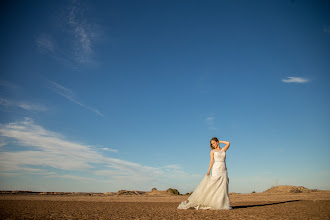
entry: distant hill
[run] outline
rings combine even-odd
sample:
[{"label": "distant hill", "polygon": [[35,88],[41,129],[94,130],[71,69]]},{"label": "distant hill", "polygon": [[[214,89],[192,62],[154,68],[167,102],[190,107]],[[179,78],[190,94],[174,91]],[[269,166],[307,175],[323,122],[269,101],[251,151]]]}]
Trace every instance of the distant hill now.
[{"label": "distant hill", "polygon": [[284,185],[280,185],[278,186],[274,186],[269,189],[263,192],[266,193],[308,193],[317,191],[320,191],[316,189],[312,189],[312,190],[302,186],[298,186]]}]

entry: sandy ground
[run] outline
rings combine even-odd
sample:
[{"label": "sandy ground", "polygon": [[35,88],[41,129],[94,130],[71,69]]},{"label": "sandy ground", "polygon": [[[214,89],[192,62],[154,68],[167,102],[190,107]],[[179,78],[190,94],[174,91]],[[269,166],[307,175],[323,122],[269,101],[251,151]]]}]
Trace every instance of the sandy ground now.
[{"label": "sandy ground", "polygon": [[0,213],[1,219],[330,219],[330,191],[320,191],[322,192],[300,193],[263,193],[239,194],[229,195],[233,210],[197,210],[193,209],[183,210],[178,210],[177,205],[188,198],[188,196],[137,196],[91,196],[69,195],[0,195]]}]

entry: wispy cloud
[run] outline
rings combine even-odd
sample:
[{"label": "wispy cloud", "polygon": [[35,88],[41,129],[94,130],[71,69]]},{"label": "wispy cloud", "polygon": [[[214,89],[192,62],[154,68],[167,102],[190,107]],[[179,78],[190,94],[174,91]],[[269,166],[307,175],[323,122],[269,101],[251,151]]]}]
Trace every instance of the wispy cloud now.
[{"label": "wispy cloud", "polygon": [[102,150],[114,152],[118,152],[118,150],[105,147],[106,148],[101,148]]},{"label": "wispy cloud", "polygon": [[49,81],[51,85],[52,86],[48,87],[56,93],[66,98],[74,103],[75,103],[87,109],[88,109],[102,117],[104,116],[100,111],[96,109],[81,103],[82,102],[77,101],[77,99],[71,89],[65,87],[61,85],[60,84],[50,80]]},{"label": "wispy cloud", "polygon": [[45,111],[48,109],[44,106],[39,104],[35,104],[24,101],[16,101],[10,100],[3,98],[0,97],[0,106],[7,107],[17,107],[25,110],[32,111]]},{"label": "wispy cloud", "polygon": [[90,62],[91,60],[91,56],[93,51],[92,48],[92,34],[90,29],[89,31],[89,25],[85,17],[84,12],[84,11],[78,3],[79,2],[73,1],[69,11],[68,19],[68,23],[71,27],[72,33],[74,37],[75,41],[74,50],[75,55],[78,62],[83,63]]},{"label": "wispy cloud", "polygon": [[[47,176],[65,178],[88,181],[89,180],[95,180],[99,177],[104,181],[113,183],[118,187],[128,186],[129,183],[137,183],[144,188],[146,184],[155,183],[163,181],[177,181],[183,178],[191,178],[190,174],[185,173],[179,165],[170,165],[159,167],[146,166],[136,163],[114,158],[106,157],[100,153],[97,147],[67,140],[63,135],[50,131],[37,124],[30,118],[26,118],[22,121],[6,124],[0,124],[0,135],[12,144],[22,146],[21,150],[10,151],[10,148],[0,150],[0,174],[9,175],[13,173],[25,171]],[[70,174],[74,171],[84,171],[84,176]],[[58,175],[56,169],[63,170]],[[130,186],[136,189],[137,185]],[[64,171],[70,171],[65,175]],[[88,172],[89,176],[85,177]],[[197,174],[195,177],[200,178]]]},{"label": "wispy cloud", "polygon": [[2,147],[8,144],[8,143],[3,142],[5,143],[0,143],[0,147]]},{"label": "wispy cloud", "polygon": [[330,34],[330,25],[326,25],[325,27],[324,25],[323,31],[328,34]]},{"label": "wispy cloud", "polygon": [[92,181],[95,179],[91,178],[78,176],[67,174],[61,175],[57,175],[54,173],[52,173],[47,176],[45,177],[52,178],[59,178],[72,179],[80,181]]},{"label": "wispy cloud", "polygon": [[209,116],[205,118],[205,123],[207,124],[208,128],[212,130],[216,130],[215,121],[215,117],[213,116]]},{"label": "wispy cloud", "polygon": [[100,25],[90,23],[87,19],[85,13],[85,9],[82,4],[78,1],[71,1],[70,4],[65,12],[65,15],[58,22],[62,23],[56,26],[61,27],[56,30],[66,39],[65,44],[51,35],[46,33],[41,33],[36,39],[36,43],[41,52],[49,55],[57,60],[66,64],[73,65],[80,64],[95,63],[93,56],[94,52],[93,45],[98,42],[98,38],[101,34]]},{"label": "wispy cloud", "polygon": [[309,82],[309,79],[300,77],[287,77],[287,79],[282,79],[282,82],[287,83],[305,83]]},{"label": "wispy cloud", "polygon": [[1,80],[0,81],[0,86],[2,86],[12,88],[16,88],[18,87],[14,84],[7,81]]},{"label": "wispy cloud", "polygon": [[55,39],[50,35],[45,33],[41,33],[36,39],[36,44],[40,53],[47,55],[51,57],[61,63],[72,68],[77,68],[75,67],[76,63],[75,56],[74,57],[73,53],[70,48],[66,48],[57,44]]},{"label": "wispy cloud", "polygon": [[[0,107],[3,109],[10,108],[10,109],[14,108],[18,108],[30,111],[47,111],[48,109],[43,105],[31,102],[32,101],[22,101],[10,99],[2,97],[0,97]],[[8,81],[0,80],[0,86],[5,87],[4,89],[15,89],[13,90],[21,89],[21,87]]]},{"label": "wispy cloud", "polygon": [[51,36],[47,34],[43,33],[39,35],[36,40],[36,43],[39,49],[44,50],[54,53],[55,51],[55,45],[53,39],[51,39]]}]

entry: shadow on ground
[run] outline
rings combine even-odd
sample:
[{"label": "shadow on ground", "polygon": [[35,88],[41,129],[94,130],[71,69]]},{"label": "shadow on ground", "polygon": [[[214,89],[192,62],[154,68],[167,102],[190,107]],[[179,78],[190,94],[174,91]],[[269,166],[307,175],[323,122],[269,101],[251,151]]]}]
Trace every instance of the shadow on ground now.
[{"label": "shadow on ground", "polygon": [[302,200],[288,200],[290,201],[277,202],[264,204],[248,205],[236,206],[232,206],[233,210],[234,209],[246,208],[253,207],[268,206],[273,205],[286,203],[300,201]]}]

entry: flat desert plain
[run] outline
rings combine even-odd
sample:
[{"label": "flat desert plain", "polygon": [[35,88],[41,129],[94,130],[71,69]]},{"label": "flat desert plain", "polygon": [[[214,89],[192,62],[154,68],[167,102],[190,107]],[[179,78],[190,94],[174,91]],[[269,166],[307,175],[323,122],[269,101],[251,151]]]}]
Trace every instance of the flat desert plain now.
[{"label": "flat desert plain", "polygon": [[133,195],[123,196],[102,194],[98,195],[31,195],[17,194],[19,195],[6,194],[0,195],[0,211],[1,219],[330,219],[330,191],[318,191],[306,193],[285,193],[281,192],[269,193],[265,192],[261,193],[238,194],[230,193],[230,199],[233,210],[197,210],[193,209],[183,210],[177,210],[179,203],[187,199],[189,195]]}]

